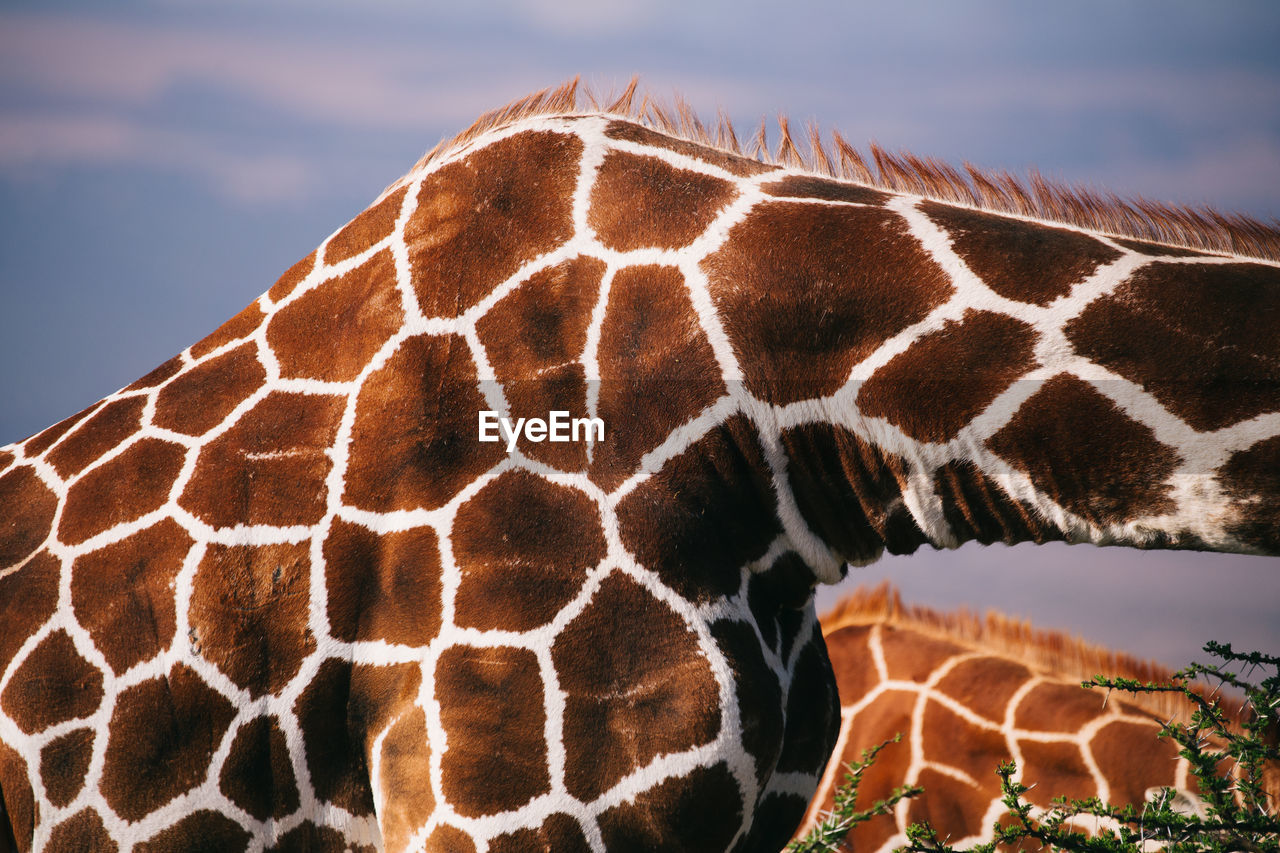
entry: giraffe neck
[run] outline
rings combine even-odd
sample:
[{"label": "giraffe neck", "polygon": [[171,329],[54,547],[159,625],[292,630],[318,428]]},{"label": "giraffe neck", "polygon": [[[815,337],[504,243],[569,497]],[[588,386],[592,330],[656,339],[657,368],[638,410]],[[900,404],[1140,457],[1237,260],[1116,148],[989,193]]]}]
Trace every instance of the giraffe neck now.
[{"label": "giraffe neck", "polygon": [[[621,498],[698,439],[716,431],[754,466],[752,491],[774,505],[778,529],[826,582],[838,578],[841,566],[929,545],[1056,540],[1274,554],[1280,444],[1280,266],[1275,262],[1163,245],[768,165],[607,116],[551,114],[468,134],[428,158],[222,330],[160,369],[174,371],[217,350],[246,371],[228,394],[262,379],[240,336],[276,312],[264,343],[281,349],[279,374],[360,382],[371,357],[422,331],[474,330],[451,339],[477,353],[474,394],[451,402],[516,420],[566,412],[608,429],[610,438],[556,445],[510,436],[517,458],[588,473],[594,482]],[[491,210],[504,227],[523,229],[512,247],[460,229],[467,198],[527,206],[514,216]],[[345,305],[319,336],[303,331],[337,295]],[[438,250],[451,239],[466,245],[456,258]],[[189,418],[174,398],[168,422]],[[496,446],[465,452],[492,462]]]},{"label": "giraffe neck", "polygon": [[701,263],[751,401],[768,402],[784,456],[787,485],[804,520],[841,557],[856,564],[873,560],[883,548],[903,554],[925,543],[1066,541],[1276,553],[1275,519],[1280,387],[1275,332],[1280,322],[1280,269],[1270,263],[1205,255],[964,208],[794,176],[761,182],[767,194],[732,226],[723,245]]},{"label": "giraffe neck", "polygon": [[[1280,448],[1280,353],[1275,344],[1280,314],[1280,270],[1274,262],[1201,252],[800,174],[733,162],[745,175],[726,174],[719,152],[694,151],[668,139],[645,155],[671,165],[666,179],[686,193],[675,203],[707,227],[684,248],[677,234],[647,235],[678,254],[701,328],[728,389],[709,420],[740,414],[758,428],[787,533],[827,580],[833,564],[872,561],[883,549],[902,554],[919,546],[1051,540],[1277,554],[1274,507],[1280,486],[1272,475]],[[609,139],[643,138],[643,131],[610,123]]]},{"label": "giraffe neck", "polygon": [[[671,139],[657,142],[641,128],[611,121],[603,132],[611,146],[639,139],[651,146],[629,159],[614,148],[589,193],[598,238],[625,252],[662,244],[684,279],[702,336],[686,336],[685,362],[725,379],[725,395],[713,406],[717,389],[683,387],[686,416],[704,424],[740,414],[757,428],[786,532],[825,580],[834,577],[833,566],[931,545],[1050,540],[1275,554],[1276,455],[1280,450],[1280,354],[1274,343],[1280,307],[1280,272],[1275,263],[1152,243],[759,166]],[[644,204],[660,197],[682,209],[685,231],[645,232]],[[643,190],[613,176],[622,162],[652,166]],[[614,219],[602,211],[614,192],[641,207]]]}]

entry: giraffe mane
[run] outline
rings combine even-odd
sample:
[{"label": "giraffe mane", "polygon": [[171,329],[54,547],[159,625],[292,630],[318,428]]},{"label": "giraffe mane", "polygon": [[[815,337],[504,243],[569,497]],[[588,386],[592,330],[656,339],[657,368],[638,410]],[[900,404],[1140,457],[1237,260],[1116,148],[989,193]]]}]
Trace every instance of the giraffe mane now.
[{"label": "giraffe mane", "polygon": [[[897,588],[887,581],[873,588],[860,588],[839,601],[819,619],[825,637],[848,626],[886,625],[905,628],[1020,662],[1049,675],[1064,679],[1085,681],[1100,675],[1167,684],[1174,673],[1163,665],[1090,643],[1066,632],[1034,628],[1030,623],[990,610],[982,617],[964,608],[945,613],[920,605],[905,605]],[[1189,721],[1193,708],[1190,702],[1177,693],[1124,694],[1123,702],[1166,720]],[[1227,720],[1238,726],[1250,715],[1242,703],[1230,695],[1216,694],[1202,684],[1194,686],[1199,694],[1217,699]]]},{"label": "giraffe mane", "polygon": [[1245,214],[1223,212],[1208,206],[1188,206],[1155,201],[1138,196],[1126,198],[1114,193],[1048,179],[1034,169],[1024,179],[1004,170],[979,168],[966,161],[960,169],[942,161],[905,152],[889,152],[872,141],[868,146],[869,160],[837,131],[832,131],[830,150],[817,123],[806,124],[803,151],[785,114],[777,117],[779,140],[771,152],[765,119],[744,146],[728,116],[721,109],[712,125],[705,124],[679,95],[670,106],[647,94],[638,94],[638,78],[633,78],[620,95],[600,98],[576,77],[561,86],[540,90],[480,116],[470,127],[436,145],[415,164],[415,171],[462,149],[475,138],[527,118],[553,115],[600,114],[631,121],[675,137],[762,162],[980,210],[1075,227],[1116,237],[1150,241],[1200,251],[1221,252],[1280,262],[1280,220],[1264,221]]}]

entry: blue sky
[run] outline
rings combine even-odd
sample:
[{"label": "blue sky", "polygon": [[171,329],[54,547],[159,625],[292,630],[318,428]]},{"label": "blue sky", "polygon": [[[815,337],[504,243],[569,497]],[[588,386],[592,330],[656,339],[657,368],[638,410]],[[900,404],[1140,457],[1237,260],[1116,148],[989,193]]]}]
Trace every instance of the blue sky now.
[{"label": "blue sky", "polygon": [[[379,0],[349,4],[322,0],[78,3],[9,1],[0,12],[0,217],[0,443],[20,439],[124,385],[217,326],[405,171],[421,153],[490,107],[578,74],[602,90],[621,86],[637,72],[652,93],[681,93],[705,115],[721,107],[747,127],[779,112],[841,130],[848,138],[949,160],[1022,171],[1034,166],[1051,177],[1169,201],[1206,204],[1268,218],[1280,215],[1280,7],[1273,2],[1020,2],[771,3],[579,0],[456,4]],[[1273,560],[1064,548],[972,548],[863,570],[863,580],[888,572],[919,600],[998,607],[1178,664],[1209,637],[1280,650],[1280,569]]]}]

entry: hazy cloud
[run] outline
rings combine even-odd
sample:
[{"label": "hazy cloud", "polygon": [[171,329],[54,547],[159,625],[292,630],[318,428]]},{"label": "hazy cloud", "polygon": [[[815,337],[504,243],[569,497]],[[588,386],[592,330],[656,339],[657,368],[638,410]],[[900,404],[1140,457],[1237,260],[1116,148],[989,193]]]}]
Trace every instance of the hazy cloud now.
[{"label": "hazy cloud", "polygon": [[[1033,47],[1051,24],[1062,41],[1081,40],[1087,15],[1047,16],[999,14],[979,22],[971,13],[937,8],[908,27],[901,13],[873,4],[856,14],[827,13],[805,49],[794,31],[813,25],[790,15],[771,22],[756,8],[728,21],[724,4],[502,0],[479,12],[465,8],[429,9],[402,2],[375,2],[357,16],[345,5],[327,2],[300,19],[301,4],[255,17],[253,3],[230,4],[211,20],[208,5],[155,2],[153,17],[19,13],[0,14],[0,76],[8,85],[0,100],[0,168],[13,175],[17,170],[112,162],[190,173],[241,200],[267,201],[315,192],[333,164],[332,141],[347,133],[366,151],[371,133],[408,138],[415,154],[468,124],[481,111],[581,70],[601,88],[620,87],[636,71],[657,95],[680,92],[709,117],[721,105],[748,127],[786,108],[798,123],[814,116],[859,143],[871,140],[951,160],[1018,169],[1033,163],[1071,180],[1116,182],[1122,191],[1269,212],[1280,135],[1271,117],[1280,114],[1280,75],[1274,65],[1189,62],[1154,38],[1121,52],[1118,42],[1086,62],[1063,63],[1056,40],[1039,62]],[[373,168],[388,182],[413,161],[409,157]],[[778,44],[778,56],[758,55]],[[812,17],[818,5],[796,14]]]},{"label": "hazy cloud", "polygon": [[0,118],[0,169],[19,179],[37,177],[41,171],[72,163],[90,166],[122,165],[202,176],[213,191],[232,200],[253,203],[294,199],[305,193],[311,180],[307,167],[300,159],[268,154],[238,154],[210,145],[208,140],[194,134],[146,129],[112,117],[20,115],[6,115]]},{"label": "hazy cloud", "polygon": [[[390,46],[344,44],[341,39],[289,41],[288,36],[270,32],[202,30],[54,17],[0,15],[0,66],[5,76],[37,94],[80,102],[87,98],[132,106],[150,102],[181,85],[202,84],[266,103],[289,114],[340,124],[396,128],[419,127],[448,103],[422,83],[436,65],[448,62],[448,56]],[[472,87],[464,84],[452,87],[451,99]]]},{"label": "hazy cloud", "polygon": [[1259,216],[1280,218],[1280,201],[1276,198],[1280,185],[1280,139],[1258,135],[1228,140],[1221,146],[1199,151],[1189,157],[1176,159],[1128,158],[1111,166],[1099,179],[1136,193],[1158,198],[1172,186],[1178,187],[1180,199],[1187,203],[1224,207],[1218,199],[1233,198],[1238,205],[1257,211]]}]

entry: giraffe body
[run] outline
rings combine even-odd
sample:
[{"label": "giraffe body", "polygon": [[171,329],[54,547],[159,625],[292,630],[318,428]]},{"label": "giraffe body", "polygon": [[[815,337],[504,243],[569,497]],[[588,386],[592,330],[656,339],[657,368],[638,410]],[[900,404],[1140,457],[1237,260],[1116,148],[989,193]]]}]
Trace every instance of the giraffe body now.
[{"label": "giraffe body", "polygon": [[[618,114],[578,114],[563,91],[464,137],[427,159],[222,328],[129,387],[0,455],[0,789],[19,850],[171,850],[206,842],[224,850],[776,849],[798,823],[838,731],[834,684],[809,594],[814,583],[838,579],[844,564],[929,544],[1059,538],[1275,552],[1277,412],[1274,323],[1280,280],[1276,264],[1103,237],[785,169],[665,134]],[[1112,352],[1102,331],[1143,320],[1156,290],[1180,287],[1184,272],[1193,297],[1178,316],[1208,323],[1208,336],[1170,330],[1213,354],[1223,324],[1243,321],[1253,349],[1218,361],[1254,393],[1221,403],[1211,382],[1169,385],[1146,350]],[[524,418],[560,411],[605,422],[604,440],[480,442],[482,411]]]},{"label": "giraffe body", "polygon": [[[842,723],[837,745],[800,833],[830,809],[843,762],[857,761],[864,751],[901,734],[901,741],[886,745],[864,777],[857,796],[864,808],[906,785],[921,785],[923,794],[900,802],[892,815],[880,815],[851,830],[841,849],[888,852],[908,843],[906,828],[926,820],[950,845],[963,848],[992,841],[994,824],[1007,814],[995,768],[1012,760],[1018,767],[1015,779],[1030,788],[1024,797],[1038,810],[1048,810],[1056,797],[1096,798],[1116,806],[1141,806],[1164,788],[1175,789],[1174,808],[1189,814],[1205,814],[1191,769],[1174,740],[1158,738],[1162,721],[1188,719],[1194,707],[1177,695],[1135,697],[1082,690],[1080,682],[1099,674],[1167,683],[1170,673],[1157,666],[1089,646],[1073,638],[1034,630],[993,613],[984,618],[904,607],[895,589],[885,587],[854,592],[823,618],[824,632],[841,697]],[[1071,828],[1090,833],[1113,826],[1093,818],[1076,818]],[[1244,713],[1231,699],[1220,699],[1227,715],[1239,721]],[[1263,782],[1276,797],[1274,767]]]}]

